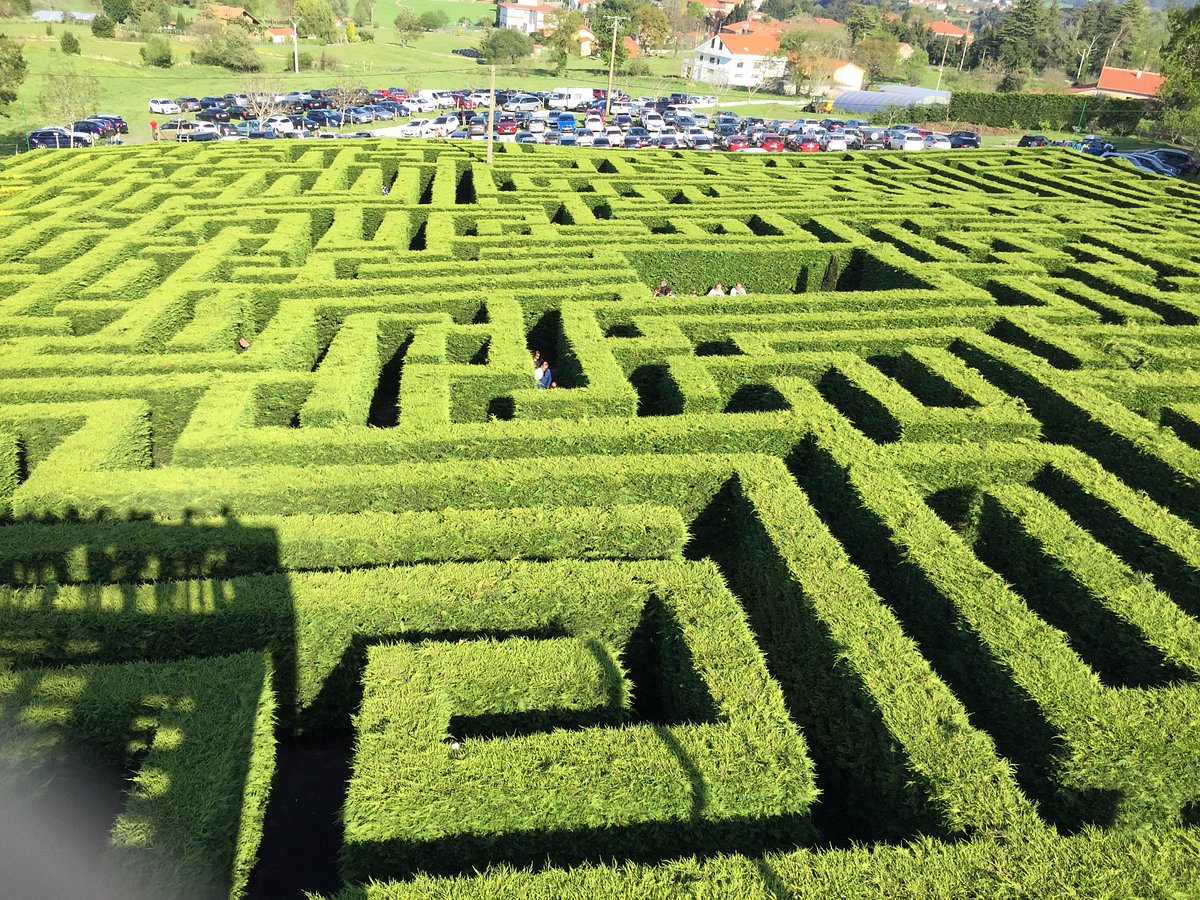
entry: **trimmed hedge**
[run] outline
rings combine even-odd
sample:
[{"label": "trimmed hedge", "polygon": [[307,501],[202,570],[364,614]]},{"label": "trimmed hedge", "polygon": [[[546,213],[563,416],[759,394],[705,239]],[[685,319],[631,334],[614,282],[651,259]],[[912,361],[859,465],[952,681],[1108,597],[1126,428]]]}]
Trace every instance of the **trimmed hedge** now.
[{"label": "trimmed hedge", "polygon": [[949,120],[999,127],[1015,127],[1028,129],[1071,130],[1081,127],[1116,134],[1129,134],[1146,115],[1147,103],[1141,100],[1124,100],[1107,97],[1059,94],[997,93],[954,91],[949,106]]}]

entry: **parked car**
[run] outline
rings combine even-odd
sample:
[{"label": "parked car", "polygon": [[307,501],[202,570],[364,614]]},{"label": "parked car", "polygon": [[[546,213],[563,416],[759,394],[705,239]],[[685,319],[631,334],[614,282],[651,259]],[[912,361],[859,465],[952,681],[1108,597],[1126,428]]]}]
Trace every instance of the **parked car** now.
[{"label": "parked car", "polygon": [[373,103],[364,106],[364,109],[369,110],[377,121],[391,121],[395,119],[396,115],[394,111],[377,103]]},{"label": "parked car", "polygon": [[486,135],[488,122],[487,117],[477,115],[472,117],[468,120],[466,129],[469,136],[473,137],[478,136],[482,137]]},{"label": "parked car", "polygon": [[655,145],[658,149],[671,150],[675,150],[679,149],[679,143],[675,134],[660,134],[655,141]]},{"label": "parked car", "polygon": [[888,148],[889,137],[884,130],[870,126],[864,126],[861,130],[861,149],[866,150],[881,150]]},{"label": "parked car", "polygon": [[1180,175],[1185,177],[1200,174],[1200,161],[1194,156],[1183,150],[1172,148],[1160,148],[1148,151],[1144,155],[1150,155],[1176,168]]},{"label": "parked car", "polygon": [[633,150],[640,149],[645,145],[637,135],[627,134],[624,138],[622,143],[625,149],[629,149]]},{"label": "parked car", "polygon": [[540,143],[537,136],[526,130],[521,130],[516,133],[515,138],[516,143],[527,144],[533,144]]},{"label": "parked car", "polygon": [[129,134],[129,125],[121,116],[108,114],[96,114],[90,117],[91,119],[103,121],[111,124],[116,132],[122,134]]},{"label": "parked car", "polygon": [[27,137],[27,144],[29,149],[52,149],[78,147],[91,147],[94,142],[94,135],[82,132],[72,132],[63,128],[49,127],[30,132]]},{"label": "parked car", "polygon": [[178,106],[181,112],[194,112],[200,110],[200,100],[196,97],[188,96],[179,98],[174,101]]},{"label": "parked car", "polygon": [[930,149],[947,150],[952,148],[952,143],[948,134],[932,133],[924,137],[924,149]]},{"label": "parked car", "polygon": [[89,119],[85,119],[74,122],[70,127],[73,132],[87,133],[93,135],[94,140],[104,138],[113,132],[107,124],[100,121]]},{"label": "parked car", "polygon": [[706,134],[693,136],[690,143],[691,149],[698,151],[710,151],[714,149],[714,143],[712,137]]},{"label": "parked car", "polygon": [[497,135],[515,135],[518,130],[518,122],[515,116],[509,115],[501,115],[495,121],[494,127]]},{"label": "parked car", "polygon": [[1178,170],[1174,167],[1148,153],[1129,153],[1125,154],[1110,154],[1110,156],[1122,156],[1139,168],[1150,171],[1156,174],[1168,177],[1178,177]]},{"label": "parked car", "polygon": [[606,134],[595,135],[592,145],[594,149],[613,149],[614,144]]},{"label": "parked car", "polygon": [[413,118],[402,128],[402,135],[408,137],[425,137],[433,135],[433,124],[434,120],[429,118]]},{"label": "parked car", "polygon": [[915,131],[907,131],[909,132],[894,133],[889,141],[889,147],[894,150],[911,151],[921,150],[925,148],[924,137]]},{"label": "parked car", "polygon": [[663,117],[657,113],[653,112],[644,112],[641,118],[642,127],[652,133],[660,131],[665,127],[666,123]]},{"label": "parked car", "polygon": [[179,114],[182,110],[181,106],[177,103],[167,98],[153,98],[149,100],[149,112],[154,113],[168,115]]},{"label": "parked car", "polygon": [[194,122],[187,123],[187,127],[180,126],[176,131],[175,139],[180,142],[200,142],[215,141],[219,139],[220,135],[214,126],[209,123]]},{"label": "parked car", "polygon": [[560,113],[554,121],[557,130],[561,133],[574,133],[577,127],[577,123],[574,115],[570,113]]},{"label": "parked car", "polygon": [[273,115],[263,121],[261,128],[264,130],[271,130],[281,134],[289,133],[296,130],[296,126],[289,116],[282,115]]},{"label": "parked car", "polygon": [[510,99],[502,105],[502,109],[507,112],[533,112],[543,109],[542,101],[538,97],[527,94],[518,94]]},{"label": "parked car", "polygon": [[761,148],[770,152],[782,152],[784,149],[784,140],[782,136],[777,133],[766,133],[763,137],[760,143]]},{"label": "parked car", "polygon": [[575,134],[571,133],[564,133],[559,136],[558,145],[564,147],[576,147],[580,146]]},{"label": "parked car", "polygon": [[725,138],[722,142],[722,148],[729,152],[737,152],[744,151],[750,148],[750,143],[748,138],[742,134],[733,134]]},{"label": "parked car", "polygon": [[1028,147],[1045,147],[1050,143],[1049,139],[1043,135],[1033,134],[1026,134],[1021,137],[1017,146],[1023,148]]},{"label": "parked car", "polygon": [[817,136],[818,142],[821,150],[827,152],[832,152],[845,151],[849,149],[849,145],[845,131],[841,130],[834,131],[826,130]]},{"label": "parked car", "polygon": [[951,149],[979,149],[981,145],[981,138],[978,133],[971,131],[954,131],[949,134]]},{"label": "parked car", "polygon": [[433,136],[445,137],[450,135],[454,131],[459,130],[461,124],[457,115],[441,115],[436,118],[430,123],[429,130]]},{"label": "parked car", "polygon": [[229,122],[231,118],[229,112],[224,109],[210,106],[202,109],[195,114],[198,121],[217,122]]}]

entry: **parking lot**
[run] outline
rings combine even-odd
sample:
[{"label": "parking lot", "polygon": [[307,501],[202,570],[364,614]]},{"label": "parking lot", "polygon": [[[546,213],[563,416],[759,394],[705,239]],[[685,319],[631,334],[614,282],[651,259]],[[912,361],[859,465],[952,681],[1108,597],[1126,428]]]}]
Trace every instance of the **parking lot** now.
[{"label": "parking lot", "polygon": [[[489,135],[502,142],[629,150],[687,150],[750,153],[810,153],[876,150],[920,151],[978,149],[982,144],[981,134],[970,130],[940,132],[914,124],[877,125],[863,119],[823,116],[769,119],[718,108],[715,97],[679,94],[661,97],[631,97],[589,88],[561,88],[543,93],[504,89],[495,93],[479,89],[409,91],[393,87],[368,90],[314,89],[269,97],[233,93],[206,97],[154,98],[148,101],[154,139],[181,142],[374,137],[486,140]],[[1123,159],[1141,171],[1168,176],[1196,176],[1200,163],[1187,153],[1169,148],[1118,154],[1103,137],[1090,135],[1068,143],[1080,152]],[[129,128],[119,116],[99,115],[76,122],[71,128],[49,127],[30,133],[29,149],[117,143]],[[1065,145],[1031,133],[1020,138],[1019,146]]]}]

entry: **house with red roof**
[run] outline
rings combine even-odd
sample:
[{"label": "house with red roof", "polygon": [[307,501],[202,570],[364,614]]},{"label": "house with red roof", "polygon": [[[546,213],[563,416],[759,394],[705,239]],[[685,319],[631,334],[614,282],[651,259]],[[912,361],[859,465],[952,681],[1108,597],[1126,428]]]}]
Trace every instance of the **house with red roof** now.
[{"label": "house with red roof", "polygon": [[941,38],[959,39],[964,38],[970,43],[973,39],[969,28],[964,28],[947,21],[941,20],[931,22],[928,26],[935,36]]},{"label": "house with red roof", "polygon": [[765,82],[783,76],[787,60],[780,52],[778,33],[732,34],[723,32],[708,37],[696,47],[691,58],[684,61],[682,72],[684,77],[704,83],[726,86],[759,87]]},{"label": "house with red roof", "polygon": [[813,21],[819,25],[827,27],[840,27],[840,23],[830,18],[824,17],[814,17]]},{"label": "house with red roof", "polygon": [[517,30],[529,34],[535,32],[545,32],[549,26],[549,16],[562,7],[541,3],[534,4],[514,2],[499,4],[497,14],[497,28]]},{"label": "house with red roof", "polygon": [[293,30],[289,27],[272,27],[264,30],[263,35],[264,39],[272,43],[279,44],[290,42],[293,36]]},{"label": "house with red roof", "polygon": [[1140,69],[1136,70],[1104,66],[1096,83],[1086,85],[1080,85],[1070,89],[1071,93],[1085,94],[1097,96],[1107,96],[1122,99],[1150,99],[1156,97],[1167,80],[1166,76]]}]

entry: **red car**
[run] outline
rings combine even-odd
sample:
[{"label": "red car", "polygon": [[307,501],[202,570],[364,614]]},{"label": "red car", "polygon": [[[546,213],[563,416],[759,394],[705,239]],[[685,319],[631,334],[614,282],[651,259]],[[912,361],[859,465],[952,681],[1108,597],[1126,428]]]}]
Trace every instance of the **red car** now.
[{"label": "red car", "polygon": [[801,152],[820,152],[820,143],[814,136],[806,135],[796,143],[796,149]]},{"label": "red car", "polygon": [[761,146],[765,151],[780,152],[784,151],[784,141],[781,135],[774,133],[768,133],[763,137]]},{"label": "red car", "polygon": [[749,150],[750,144],[748,138],[744,135],[738,135],[732,135],[727,138],[725,142],[725,150],[731,152]]},{"label": "red car", "polygon": [[515,135],[518,129],[518,123],[515,117],[509,116],[502,116],[495,121],[495,132],[500,135],[513,134]]}]

